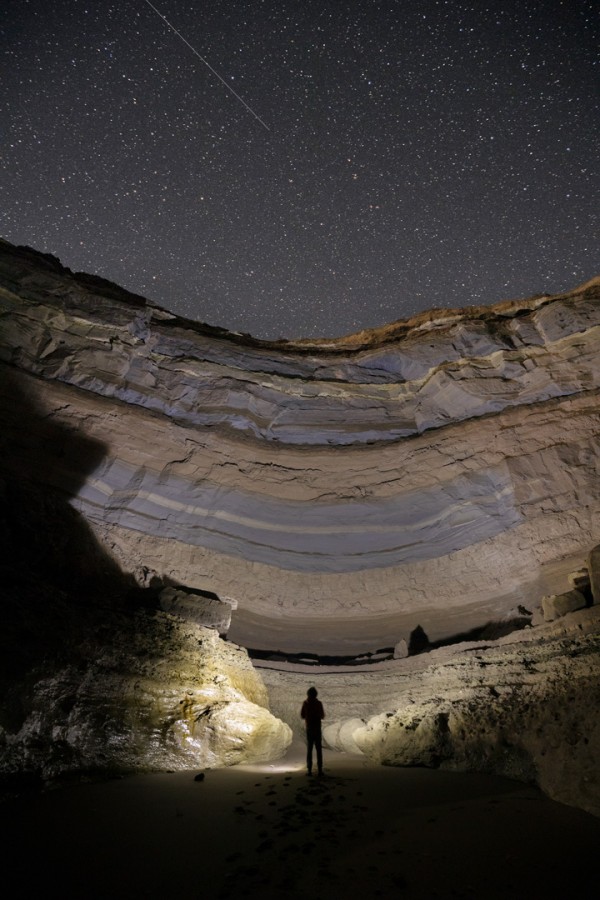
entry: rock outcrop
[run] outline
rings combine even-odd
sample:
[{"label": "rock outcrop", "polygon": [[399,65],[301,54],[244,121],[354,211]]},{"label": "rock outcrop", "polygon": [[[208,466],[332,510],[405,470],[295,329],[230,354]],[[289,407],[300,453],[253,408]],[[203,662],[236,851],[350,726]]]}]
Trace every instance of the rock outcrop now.
[{"label": "rock outcrop", "polygon": [[0,732],[0,771],[4,775],[32,773],[46,781],[80,773],[108,774],[154,770],[203,768],[276,759],[284,753],[292,739],[291,729],[269,712],[266,688],[244,650],[221,640],[215,631],[180,620],[177,616],[138,609],[133,615],[107,616],[103,622],[95,622],[65,659],[40,662],[29,688],[26,702],[16,697],[14,684],[8,692],[9,706],[19,707],[9,719],[5,714]]},{"label": "rock outcrop", "polygon": [[[24,434],[7,376],[1,398],[12,478],[36,469],[50,489],[68,494],[102,546],[122,568],[143,582],[149,569],[178,583],[238,601],[229,636],[246,647],[356,654],[398,644],[420,624],[432,643],[503,618],[519,604],[531,610],[543,594],[552,593],[600,535],[599,422],[600,281],[596,280],[571,293],[460,311],[434,311],[384,328],[332,341],[262,342],[178,318],[100,279],[72,274],[53,259],[3,244],[0,269],[1,359],[40,415]],[[80,441],[43,444],[48,425]],[[84,456],[89,443],[99,450],[97,460]]]},{"label": "rock outcrop", "polygon": [[261,663],[273,710],[299,732],[298,680],[314,680],[326,705],[325,741],[334,749],[363,754],[385,765],[418,766],[499,774],[539,785],[550,797],[600,815],[600,627],[600,606],[573,613],[553,623],[516,632],[492,642],[471,642],[445,647],[415,657],[387,662],[359,674],[352,670],[293,668]]},{"label": "rock outcrop", "polygon": [[[570,292],[477,308],[432,311],[385,327],[334,340],[262,341],[180,318],[100,278],[68,271],[56,259],[1,242],[0,247],[0,406],[3,424],[2,521],[5,651],[0,660],[7,698],[0,717],[4,767],[55,772],[83,768],[226,763],[282,753],[290,734],[271,714],[246,657],[218,634],[263,656],[352,657],[373,665],[353,668],[352,706],[340,707],[331,740],[391,763],[435,764],[492,770],[538,780],[553,796],[586,806],[580,775],[598,744],[589,711],[597,709],[599,668],[595,606],[600,596],[596,546],[600,538],[600,278]],[[263,667],[275,713],[290,722],[310,669],[292,665],[283,702],[273,667]],[[574,576],[570,603],[555,600],[543,626],[541,598],[567,594],[567,575],[588,567],[590,584]],[[392,676],[420,672],[405,694],[396,682],[386,687],[387,665]],[[438,661],[453,641],[464,648],[440,667]],[[463,642],[486,636],[489,649]],[[132,650],[141,642],[147,668]],[[586,726],[574,732],[578,709]],[[109,736],[104,758],[98,736]],[[588,623],[579,635],[570,621]],[[321,665],[313,677],[330,678]],[[91,640],[104,621],[106,634]]]}]

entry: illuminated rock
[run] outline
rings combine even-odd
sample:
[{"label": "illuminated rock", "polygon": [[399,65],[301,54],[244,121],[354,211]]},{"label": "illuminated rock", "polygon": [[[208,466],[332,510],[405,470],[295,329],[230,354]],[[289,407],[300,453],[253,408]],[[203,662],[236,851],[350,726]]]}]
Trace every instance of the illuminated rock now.
[{"label": "illuminated rock", "polygon": [[[598,611],[582,611],[557,633],[539,636],[539,641],[528,634],[525,643],[516,641],[493,648],[474,648],[457,655],[443,667],[434,664],[413,682],[415,690],[406,691],[398,708],[376,716],[352,732],[352,739],[369,758],[391,765],[420,765],[500,774],[523,781],[537,783],[550,797],[600,815],[600,775],[597,762],[600,752],[600,643]],[[569,639],[569,652],[565,653],[565,639]]]},{"label": "illuminated rock", "polygon": [[103,626],[100,640],[86,637],[84,646],[72,649],[72,660],[67,664],[43,665],[21,708],[23,719],[17,728],[5,722],[0,732],[0,770],[6,774],[14,771],[35,772],[49,779],[83,771],[106,773],[128,771],[203,768],[276,759],[284,753],[292,738],[291,729],[268,711],[267,689],[242,648],[221,641],[216,632],[159,612],[150,615],[140,611],[132,618],[123,616]]},{"label": "illuminated rock", "polygon": [[[4,380],[2,403],[11,478],[34,477],[47,488],[74,495],[71,504],[82,514],[102,546],[123,569],[139,577],[149,568],[173,582],[239,602],[228,636],[246,646],[290,652],[359,653],[394,645],[420,625],[433,643],[501,619],[518,604],[532,610],[584,557],[600,531],[599,421],[600,291],[598,279],[570,293],[463,310],[432,311],[382,328],[334,340],[263,342],[183,320],[97,278],[69,273],[54,260],[3,245],[0,263],[1,357],[39,410],[39,420],[22,433],[23,410],[15,407],[13,385]],[[94,466],[72,448],[66,466],[62,442],[43,440],[49,422],[61,433],[84,437],[103,449]]]},{"label": "illuminated rock", "polygon": [[292,734],[290,727],[270,714],[266,709],[243,700],[239,700],[222,705],[213,705],[206,713],[203,709],[195,718],[190,737],[193,745],[200,748],[207,765],[231,765],[242,763],[271,761],[283,756],[291,742]]},{"label": "illuminated rock", "polygon": [[[372,760],[388,765],[437,767],[454,770],[494,773],[539,785],[550,797],[600,815],[600,717],[600,608],[596,606],[566,615],[555,622],[533,629],[515,632],[494,642],[466,643],[446,647],[406,659],[389,661],[367,671],[323,669],[317,685],[326,710],[325,740],[332,749],[363,753]],[[288,699],[308,673],[265,668],[261,669],[269,690],[273,711],[299,730],[298,713]]]},{"label": "illuminated rock", "polygon": [[366,723],[361,719],[355,718],[333,723],[323,728],[323,738],[327,745],[333,749],[340,751],[358,754],[363,753],[356,741],[353,735],[361,733]]},{"label": "illuminated rock", "polygon": [[[325,674],[322,667],[285,666],[285,655],[350,657],[383,663],[327,674],[322,692],[334,741],[386,762],[416,761],[533,777],[553,796],[588,807],[584,788],[596,796],[590,759],[598,759],[596,725],[598,677],[595,606],[517,635],[515,644],[492,644],[498,635],[540,620],[540,598],[564,591],[567,575],[587,563],[595,603],[600,602],[598,546],[600,531],[600,279],[563,294],[460,310],[440,310],[336,340],[266,342],[181,319],[101,279],[67,271],[53,258],[0,243],[0,398],[4,480],[0,539],[6,556],[0,679],[6,693],[1,736],[3,767],[58,772],[86,768],[194,767],[280,754],[290,735],[266,710],[266,693],[252,677],[249,659],[217,637],[222,630],[238,644],[278,656],[279,672],[264,666],[273,711],[296,729],[306,682]],[[451,658],[439,643],[467,640],[476,633],[492,646]],[[206,612],[213,627],[199,650],[194,622]],[[201,595],[211,600],[201,615],[193,598]],[[180,666],[182,640],[194,664]],[[575,620],[592,624],[579,633],[568,624]],[[135,655],[138,627],[145,653]],[[410,645],[418,627],[426,638]]]}]

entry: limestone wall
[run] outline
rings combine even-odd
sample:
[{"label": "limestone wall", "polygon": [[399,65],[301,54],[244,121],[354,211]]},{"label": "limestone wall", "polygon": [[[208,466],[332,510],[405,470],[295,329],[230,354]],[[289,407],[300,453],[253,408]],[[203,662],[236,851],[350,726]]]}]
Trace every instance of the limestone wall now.
[{"label": "limestone wall", "polygon": [[41,660],[30,674],[26,688],[16,681],[4,692],[0,716],[0,776],[33,774],[45,782],[87,772],[97,775],[171,769],[196,769],[276,759],[286,751],[292,736],[290,728],[269,712],[267,692],[259,674],[254,670],[244,650],[220,640],[216,632],[164,613],[139,610],[135,615],[105,616],[104,622],[84,631],[64,623],[64,639],[71,644],[68,653]]},{"label": "limestone wall", "polygon": [[269,689],[272,710],[300,734],[302,729],[298,711],[307,687],[314,684],[325,707],[324,737],[333,749],[361,752],[376,761],[389,765],[421,765],[464,771],[488,772],[538,784],[550,797],[600,816],[600,718],[600,606],[570,614],[554,623],[521,631],[493,642],[462,644],[379,665],[337,671],[320,668],[262,664],[261,672]]},{"label": "limestone wall", "polygon": [[[0,649],[0,769],[54,773],[91,768],[209,765],[278,755],[290,739],[289,729],[267,712],[264,690],[242,651],[159,610],[159,597],[209,596],[220,628],[231,617],[230,641],[257,650],[351,656],[395,645],[420,625],[431,641],[447,641],[487,625],[535,616],[543,595],[567,590],[564,580],[600,541],[600,279],[564,294],[462,310],[431,311],[409,320],[336,340],[264,342],[179,318],[108,282],[64,269],[56,259],[0,242],[0,401],[2,457],[0,529],[3,633]],[[351,673],[317,672],[333,727],[330,740],[392,764],[432,764],[496,772],[536,781],[553,796],[597,812],[598,619],[594,608],[568,618],[491,647],[470,644]],[[297,727],[297,704],[315,671],[264,669],[274,710]]]}]

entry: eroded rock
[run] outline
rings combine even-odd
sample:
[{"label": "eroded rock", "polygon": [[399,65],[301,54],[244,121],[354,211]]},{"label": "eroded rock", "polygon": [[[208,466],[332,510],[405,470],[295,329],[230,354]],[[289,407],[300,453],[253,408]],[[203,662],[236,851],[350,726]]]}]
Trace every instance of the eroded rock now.
[{"label": "eroded rock", "polygon": [[176,615],[183,619],[208,627],[216,629],[220,634],[226,634],[231,624],[232,606],[216,597],[191,592],[172,587],[167,587],[160,590],[159,597],[160,607],[166,612]]},{"label": "eroded rock", "polygon": [[121,617],[102,632],[102,642],[88,637],[67,665],[47,664],[39,668],[25,701],[22,697],[20,720],[0,729],[0,774],[35,772],[47,780],[79,772],[107,773],[211,767],[275,759],[282,755],[291,741],[291,729],[269,712],[266,688],[243,649],[221,641],[216,632],[166,614],[138,612],[131,620]]},{"label": "eroded rock", "polygon": [[[507,638],[507,630],[528,625],[541,597],[562,592],[566,576],[582,565],[600,533],[600,279],[567,293],[473,309],[434,311],[381,328],[330,341],[261,342],[179,318],[99,278],[71,273],[52,258],[2,243],[0,247],[0,404],[4,463],[0,531],[4,553],[1,674],[6,696],[0,715],[4,770],[42,770],[46,776],[85,769],[199,767],[280,753],[290,734],[266,709],[266,696],[245,655],[217,637],[226,620],[216,606],[206,609],[214,629],[201,627],[187,597],[175,592],[162,600],[177,616],[155,611],[160,587],[184,585],[183,594],[239,598],[228,636],[271,657],[274,666],[296,651],[309,660],[339,657],[374,662],[370,674],[329,674],[322,690],[334,741],[385,762],[438,765],[534,778],[555,798],[597,810],[597,620],[592,607]],[[297,728],[299,672],[268,672],[274,710]],[[375,648],[391,648],[404,635],[410,656],[384,663]],[[600,602],[598,546],[587,561],[594,603]],[[483,639],[456,652],[436,646],[471,635]]]},{"label": "eroded rock", "polygon": [[405,639],[401,639],[394,647],[393,656],[396,660],[396,658],[400,659],[405,658],[409,655],[409,651],[407,642]]},{"label": "eroded rock", "polygon": [[[433,312],[372,331],[330,341],[262,342],[178,318],[100,279],[70,273],[55,260],[4,243],[0,245],[0,397],[10,481],[33,480],[43,489],[68,495],[104,549],[126,573],[149,573],[192,589],[241,599],[228,633],[235,642],[261,649],[355,655],[395,644],[419,623],[433,643],[500,620],[519,604],[532,609],[541,595],[560,592],[549,574],[558,559],[573,571],[598,538],[600,513],[598,390],[600,386],[600,309],[598,280],[571,292],[476,309]],[[99,450],[91,461],[88,444]]]},{"label": "eroded rock", "polygon": [[590,580],[590,586],[594,604],[600,604],[600,545],[596,545],[590,553],[588,560],[588,565]]},{"label": "eroded rock", "polygon": [[[315,679],[329,719],[323,734],[329,746],[350,751],[357,747],[370,759],[388,765],[441,767],[446,769],[494,773],[539,785],[550,797],[600,816],[600,717],[600,608],[593,606],[534,629],[516,632],[492,643],[457,644],[405,659],[390,661],[369,672],[325,671]],[[303,674],[264,669],[273,710],[298,730],[297,711],[288,699]]]},{"label": "eroded rock", "polygon": [[586,606],[586,599],[583,593],[578,590],[574,589],[557,595],[550,595],[542,597],[542,608],[545,621],[549,622],[576,610],[580,609]]},{"label": "eroded rock", "polygon": [[339,751],[358,754],[362,754],[362,750],[355,740],[355,735],[360,733],[366,723],[363,719],[356,718],[340,721],[326,725],[323,729],[323,738],[327,745],[333,749]]}]

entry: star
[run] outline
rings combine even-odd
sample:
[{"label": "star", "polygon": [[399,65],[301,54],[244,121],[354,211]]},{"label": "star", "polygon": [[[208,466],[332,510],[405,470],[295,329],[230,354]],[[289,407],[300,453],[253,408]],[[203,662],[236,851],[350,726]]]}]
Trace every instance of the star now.
[{"label": "star", "polygon": [[425,308],[477,305],[574,287],[600,271],[597,231],[598,168],[593,124],[597,116],[597,21],[587,0],[566,4],[553,0],[507,8],[487,0],[475,6],[426,0],[410,5],[349,0],[340,8],[314,0],[191,4],[183,0],[162,0],[156,8],[146,0],[100,6],[67,0],[49,13],[44,0],[7,0],[3,52],[7,63],[1,103],[6,136],[0,172],[2,236],[58,256],[70,268],[98,273],[181,315],[259,337],[335,336],[405,318]]}]

